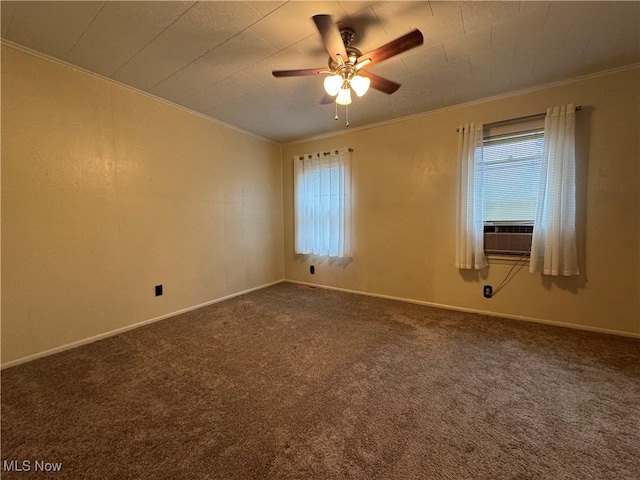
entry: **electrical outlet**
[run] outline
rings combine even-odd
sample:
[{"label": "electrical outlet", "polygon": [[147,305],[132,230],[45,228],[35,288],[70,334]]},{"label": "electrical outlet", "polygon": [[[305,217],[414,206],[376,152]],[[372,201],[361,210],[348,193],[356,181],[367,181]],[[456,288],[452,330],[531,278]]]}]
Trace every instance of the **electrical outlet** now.
[{"label": "electrical outlet", "polygon": [[493,289],[491,285],[485,285],[483,290],[483,294],[485,298],[491,298],[493,294]]},{"label": "electrical outlet", "polygon": [[155,288],[155,296],[159,296],[163,295],[163,286],[161,285],[156,285]]}]

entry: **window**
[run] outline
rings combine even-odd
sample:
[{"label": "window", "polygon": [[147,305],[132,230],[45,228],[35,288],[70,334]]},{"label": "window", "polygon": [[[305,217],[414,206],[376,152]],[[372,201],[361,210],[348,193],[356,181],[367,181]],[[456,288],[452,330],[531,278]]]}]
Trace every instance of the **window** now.
[{"label": "window", "polygon": [[483,133],[482,170],[482,216],[484,223],[484,251],[488,254],[511,255],[526,255],[530,250],[541,175],[544,141],[544,119],[485,128]]},{"label": "window", "polygon": [[[458,129],[459,192],[455,249],[455,264],[457,268],[478,270],[486,267],[485,243],[488,252],[513,254],[519,251],[530,252],[529,271],[556,276],[579,275],[577,256],[575,127],[575,111],[582,107],[571,104],[549,107],[547,113],[520,119],[484,125],[473,122],[461,125]],[[531,237],[530,250],[525,239],[526,235]],[[510,238],[514,239],[513,246],[518,248],[511,248]],[[489,245],[495,239],[495,246]]]},{"label": "window", "polygon": [[301,156],[294,158],[295,192],[295,252],[301,254],[311,254],[335,257],[351,257],[350,239],[351,235],[350,150],[344,149]]}]

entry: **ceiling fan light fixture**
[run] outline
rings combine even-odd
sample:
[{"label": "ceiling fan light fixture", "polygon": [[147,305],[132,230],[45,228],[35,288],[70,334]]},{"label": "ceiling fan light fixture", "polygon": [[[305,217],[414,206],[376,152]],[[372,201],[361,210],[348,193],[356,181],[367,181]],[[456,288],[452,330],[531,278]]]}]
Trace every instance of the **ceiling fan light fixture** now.
[{"label": "ceiling fan light fixture", "polygon": [[368,91],[370,84],[370,79],[364,76],[356,75],[351,80],[351,86],[357,95],[361,97]]},{"label": "ceiling fan light fixture", "polygon": [[332,96],[336,96],[343,85],[343,78],[339,75],[331,75],[326,77],[324,81],[324,86],[326,93]]},{"label": "ceiling fan light fixture", "polygon": [[348,85],[342,87],[337,94],[336,103],[340,105],[348,105],[352,103],[352,101],[350,91],[351,90]]}]

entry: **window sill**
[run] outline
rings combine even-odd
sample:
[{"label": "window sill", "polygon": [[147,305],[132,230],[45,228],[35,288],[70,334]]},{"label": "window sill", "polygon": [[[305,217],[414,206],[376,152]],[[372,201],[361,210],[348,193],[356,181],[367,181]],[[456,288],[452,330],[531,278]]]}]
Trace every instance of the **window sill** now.
[{"label": "window sill", "polygon": [[511,265],[517,263],[530,264],[530,256],[523,257],[523,256],[510,255],[490,254],[486,254],[485,257],[489,264],[500,264]]}]

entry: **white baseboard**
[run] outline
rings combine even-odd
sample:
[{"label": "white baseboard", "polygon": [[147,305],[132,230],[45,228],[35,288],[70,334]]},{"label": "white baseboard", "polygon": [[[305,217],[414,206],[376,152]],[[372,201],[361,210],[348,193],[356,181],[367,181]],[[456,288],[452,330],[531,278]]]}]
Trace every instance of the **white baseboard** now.
[{"label": "white baseboard", "polygon": [[110,331],[84,339],[30,355],[4,363],[0,368],[5,369],[91,343],[162,320],[217,303],[261,289],[284,282],[303,285],[361,295],[380,298],[456,311],[475,313],[501,318],[505,318],[593,332],[640,339],[640,334],[555,321],[517,315],[506,314],[482,310],[459,307],[437,303],[354,290],[286,279],[281,279],[276,281],[222,297],[203,303],[129,325]]},{"label": "white baseboard", "polygon": [[84,339],[30,355],[14,360],[5,363],[1,365],[0,369],[5,369],[41,358],[68,350],[104,339],[112,336],[172,317],[217,303],[258,290],[281,283],[285,280],[281,279],[276,281],[222,297],[206,302],[139,322]]},{"label": "white baseboard", "polygon": [[297,284],[361,295],[393,300],[408,303],[428,306],[450,310],[463,312],[476,313],[499,318],[504,318],[561,327],[606,334],[640,339],[640,334],[616,330],[593,327],[582,325],[523,316],[495,312],[454,306],[443,304],[386,295],[348,289],[292,280],[285,279],[284,282]]}]

